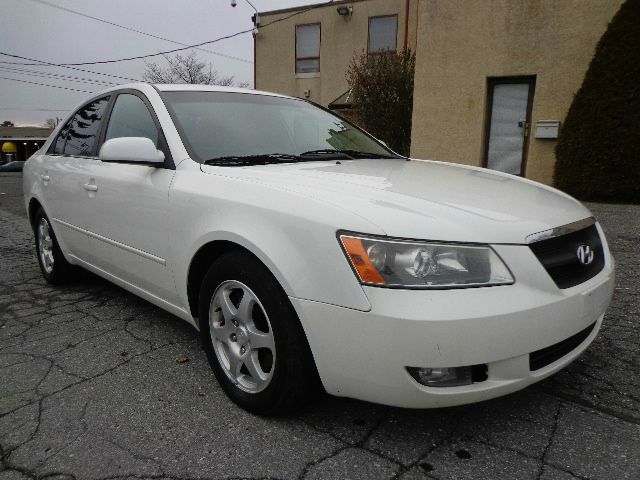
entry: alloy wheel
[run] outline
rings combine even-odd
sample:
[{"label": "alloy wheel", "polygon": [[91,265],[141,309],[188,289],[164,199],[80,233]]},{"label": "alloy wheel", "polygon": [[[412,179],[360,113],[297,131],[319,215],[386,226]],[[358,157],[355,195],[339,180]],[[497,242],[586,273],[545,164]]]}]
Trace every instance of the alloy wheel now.
[{"label": "alloy wheel", "polygon": [[54,267],[53,240],[52,241],[50,226],[47,219],[42,217],[38,225],[38,251],[43,268],[47,274],[52,274]]},{"label": "alloy wheel", "polygon": [[276,353],[273,332],[267,313],[259,300],[252,290],[243,283],[233,280],[227,280],[218,286],[212,298],[210,309],[209,328],[214,351],[220,365],[227,376],[238,388],[248,393],[257,393],[267,388],[272,379],[276,360]]}]

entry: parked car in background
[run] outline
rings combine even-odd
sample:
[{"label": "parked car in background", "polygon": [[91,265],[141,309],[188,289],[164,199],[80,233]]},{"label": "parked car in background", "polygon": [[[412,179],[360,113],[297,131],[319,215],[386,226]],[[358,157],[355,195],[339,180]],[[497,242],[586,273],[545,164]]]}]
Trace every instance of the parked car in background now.
[{"label": "parked car in background", "polygon": [[25,161],[12,161],[2,164],[0,164],[0,172],[19,172],[23,171],[23,166],[24,168]]},{"label": "parked car in background", "polygon": [[302,404],[322,388],[331,394],[404,407],[440,407],[484,400],[519,390],[548,376],[575,360],[596,337],[613,291],[614,265],[602,228],[582,204],[555,189],[510,175],[462,165],[403,158],[351,123],[304,100],[263,92],[204,86],[131,84],[106,90],[80,105],[24,167],[24,193],[42,274],[55,285],[73,277],[75,265],[86,268],[189,322],[198,329],[216,379],[231,399],[244,408],[260,414],[283,413]]}]

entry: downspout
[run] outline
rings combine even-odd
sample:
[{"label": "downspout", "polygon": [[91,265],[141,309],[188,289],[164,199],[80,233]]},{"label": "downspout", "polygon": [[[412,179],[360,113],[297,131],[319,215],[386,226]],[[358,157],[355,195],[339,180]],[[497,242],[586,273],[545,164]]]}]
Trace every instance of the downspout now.
[{"label": "downspout", "polygon": [[253,87],[255,91],[257,89],[256,80],[257,76],[256,69],[256,56],[257,58],[256,51],[256,36],[254,32],[253,39],[253,66],[254,64],[253,71]]},{"label": "downspout", "polygon": [[408,44],[408,34],[409,20],[409,16],[410,0],[405,0],[405,11],[404,40],[404,44],[403,46],[406,51]]},{"label": "downspout", "polygon": [[415,39],[414,52],[417,52],[418,44],[418,38],[419,18],[419,0],[416,0],[416,12],[415,14],[416,18],[415,35]]}]

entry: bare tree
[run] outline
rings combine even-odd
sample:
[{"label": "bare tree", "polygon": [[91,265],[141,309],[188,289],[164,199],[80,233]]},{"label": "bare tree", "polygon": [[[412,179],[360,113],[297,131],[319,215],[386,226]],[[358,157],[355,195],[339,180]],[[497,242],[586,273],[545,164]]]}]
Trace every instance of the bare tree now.
[{"label": "bare tree", "polygon": [[369,56],[366,52],[355,53],[347,73],[347,81],[351,89],[352,103],[358,119],[364,128],[380,139],[384,141],[394,150],[408,156],[410,149],[415,65],[415,54],[407,49],[396,52],[386,52]]},{"label": "bare tree", "polygon": [[[142,78],[147,82],[160,84],[179,83],[213,85],[230,86],[234,85],[234,76],[221,77],[213,67],[211,63],[207,64],[199,60],[194,51],[189,54],[185,56],[178,54],[175,57],[163,56],[168,65],[164,67],[152,62],[145,62],[147,68]],[[243,82],[238,86],[243,87],[248,87],[248,82]]]},{"label": "bare tree", "polygon": [[44,123],[44,127],[53,129],[57,126],[57,122],[56,119],[52,118],[48,118]]}]

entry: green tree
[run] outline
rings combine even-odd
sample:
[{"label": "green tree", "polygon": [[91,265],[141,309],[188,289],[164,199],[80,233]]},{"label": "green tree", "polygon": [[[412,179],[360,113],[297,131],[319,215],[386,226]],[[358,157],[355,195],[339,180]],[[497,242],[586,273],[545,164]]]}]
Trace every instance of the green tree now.
[{"label": "green tree", "polygon": [[557,159],[554,180],[557,187],[581,199],[640,203],[640,0],[627,0],[614,17],[598,44],[582,85],[575,97],[565,120],[556,148]]},{"label": "green tree", "polygon": [[362,126],[372,134],[389,145],[394,150],[404,155],[408,155],[410,150],[414,76],[415,68],[415,54],[407,49],[399,52],[385,52],[373,54],[362,53],[354,55],[347,73],[347,81],[352,90],[352,105]]}]

